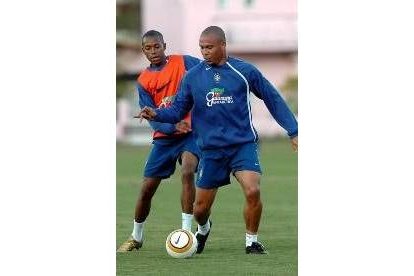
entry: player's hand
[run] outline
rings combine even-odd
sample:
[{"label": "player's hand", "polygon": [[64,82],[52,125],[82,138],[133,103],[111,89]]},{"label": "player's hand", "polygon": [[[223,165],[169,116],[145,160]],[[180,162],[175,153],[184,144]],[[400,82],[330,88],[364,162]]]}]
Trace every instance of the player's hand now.
[{"label": "player's hand", "polygon": [[142,122],[142,119],[153,120],[157,114],[153,108],[145,106],[139,113],[134,116],[134,118],[140,118]]},{"label": "player's hand", "polygon": [[183,120],[181,121],[174,126],[176,126],[176,130],[181,133],[187,133],[191,131],[192,130],[188,122],[185,121]]},{"label": "player's hand", "polygon": [[295,137],[294,137],[290,139],[291,141],[291,145],[294,151],[294,152],[298,152],[298,136],[297,136]]}]

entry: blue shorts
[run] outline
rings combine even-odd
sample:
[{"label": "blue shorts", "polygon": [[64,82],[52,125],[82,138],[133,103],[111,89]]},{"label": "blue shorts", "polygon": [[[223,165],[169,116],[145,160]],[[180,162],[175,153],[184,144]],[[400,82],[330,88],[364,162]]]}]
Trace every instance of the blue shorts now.
[{"label": "blue shorts", "polygon": [[202,156],[199,165],[199,172],[197,178],[197,187],[207,189],[217,188],[225,185],[230,184],[230,174],[239,171],[245,170],[257,172],[261,174],[261,170],[259,161],[258,144],[253,142],[220,149],[202,151]]},{"label": "blue shorts", "polygon": [[189,134],[181,138],[177,138],[169,141],[169,143],[154,143],[145,165],[144,174],[145,177],[158,178],[164,179],[170,177],[174,173],[176,166],[177,159],[181,163],[181,156],[183,152],[187,151],[193,153],[200,161],[200,151],[197,145],[196,146],[196,141],[193,135]]}]

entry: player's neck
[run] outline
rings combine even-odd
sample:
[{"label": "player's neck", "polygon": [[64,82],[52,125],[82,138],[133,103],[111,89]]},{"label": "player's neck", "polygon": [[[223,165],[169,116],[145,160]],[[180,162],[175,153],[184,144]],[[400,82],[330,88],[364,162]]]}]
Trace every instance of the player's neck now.
[{"label": "player's neck", "polygon": [[215,65],[215,66],[219,66],[223,65],[227,62],[228,56],[226,55],[216,64]]},{"label": "player's neck", "polygon": [[162,58],[161,56],[161,60],[160,62],[156,64],[152,63],[151,62],[150,67],[155,68],[153,67],[157,68],[162,67],[166,64],[168,60],[167,56],[163,56]]}]

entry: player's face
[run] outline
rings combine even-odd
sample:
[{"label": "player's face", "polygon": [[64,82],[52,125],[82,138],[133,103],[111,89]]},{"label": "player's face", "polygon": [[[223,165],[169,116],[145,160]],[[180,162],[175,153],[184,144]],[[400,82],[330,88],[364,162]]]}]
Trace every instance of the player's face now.
[{"label": "player's face", "polygon": [[208,64],[213,65],[220,65],[225,63],[226,58],[226,54],[225,47],[226,43],[213,34],[207,34],[201,36],[199,42],[200,49],[203,56],[203,57]]},{"label": "player's face", "polygon": [[144,38],[142,42],[142,50],[146,57],[151,63],[152,64],[158,65],[162,63],[165,59],[165,54],[166,44],[158,37],[154,36],[154,37],[149,36]]}]

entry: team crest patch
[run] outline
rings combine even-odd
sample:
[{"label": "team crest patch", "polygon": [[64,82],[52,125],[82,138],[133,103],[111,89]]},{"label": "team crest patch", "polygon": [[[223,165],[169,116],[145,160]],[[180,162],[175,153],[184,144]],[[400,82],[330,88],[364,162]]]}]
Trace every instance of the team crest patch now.
[{"label": "team crest patch", "polygon": [[218,83],[220,81],[221,77],[219,73],[215,73],[214,76],[215,83],[216,81]]}]

